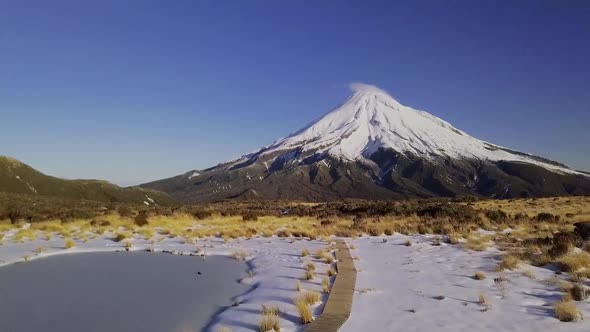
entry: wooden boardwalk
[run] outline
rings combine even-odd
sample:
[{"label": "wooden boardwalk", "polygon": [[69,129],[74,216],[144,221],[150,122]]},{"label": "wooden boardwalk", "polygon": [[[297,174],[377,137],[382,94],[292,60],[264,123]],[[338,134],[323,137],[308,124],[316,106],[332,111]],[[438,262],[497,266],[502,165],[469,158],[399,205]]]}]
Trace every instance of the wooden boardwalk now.
[{"label": "wooden boardwalk", "polygon": [[306,327],[305,332],[336,332],[346,321],[350,316],[357,272],[349,249],[345,242],[341,240],[337,240],[336,247],[336,257],[337,261],[336,266],[338,274],[337,274],[322,314],[315,320]]}]

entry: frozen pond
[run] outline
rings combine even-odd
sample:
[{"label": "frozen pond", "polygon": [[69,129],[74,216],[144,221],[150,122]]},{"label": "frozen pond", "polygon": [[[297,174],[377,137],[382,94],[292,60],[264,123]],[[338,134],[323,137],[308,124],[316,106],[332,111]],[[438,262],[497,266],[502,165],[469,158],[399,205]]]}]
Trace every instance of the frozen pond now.
[{"label": "frozen pond", "polygon": [[60,255],[7,266],[0,268],[0,331],[11,332],[43,331],[48,332],[78,331],[97,332],[137,331],[148,332],[177,331],[181,332],[200,331],[218,310],[232,304],[231,298],[246,291],[248,287],[237,282],[247,268],[244,263],[228,257],[210,255],[206,260],[202,258],[158,253],[134,252],[103,252]]}]

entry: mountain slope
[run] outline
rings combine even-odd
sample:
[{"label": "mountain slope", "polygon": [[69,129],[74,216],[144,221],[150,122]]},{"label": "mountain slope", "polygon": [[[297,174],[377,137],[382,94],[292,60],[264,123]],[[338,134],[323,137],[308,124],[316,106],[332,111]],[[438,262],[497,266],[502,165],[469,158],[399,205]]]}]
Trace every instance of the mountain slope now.
[{"label": "mountain slope", "polygon": [[587,174],[572,170],[562,164],[540,157],[512,150],[477,139],[428,113],[403,106],[385,92],[373,86],[358,84],[353,87],[354,93],[339,107],[300,130],[256,152],[203,171],[192,171],[179,176],[142,185],[147,188],[162,190],[179,199],[187,201],[207,201],[231,198],[326,200],[346,198],[392,198],[473,195],[492,197],[515,197],[586,194],[590,193],[590,180]]},{"label": "mountain slope", "polygon": [[83,199],[108,202],[122,202],[166,205],[174,202],[171,197],[164,193],[153,190],[136,187],[128,188],[122,188],[105,181],[95,180],[66,180],[48,176],[17,160],[6,156],[0,156],[0,192],[28,194],[46,196],[51,196],[75,199]]}]

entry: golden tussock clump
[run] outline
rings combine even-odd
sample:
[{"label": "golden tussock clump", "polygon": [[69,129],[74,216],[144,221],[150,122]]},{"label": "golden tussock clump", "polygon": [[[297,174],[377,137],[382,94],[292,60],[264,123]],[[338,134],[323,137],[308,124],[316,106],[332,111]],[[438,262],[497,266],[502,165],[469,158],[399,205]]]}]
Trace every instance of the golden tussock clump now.
[{"label": "golden tussock clump", "polygon": [[320,294],[316,292],[312,291],[306,291],[300,296],[300,300],[301,299],[307,303],[309,305],[313,305],[318,302],[320,301]]},{"label": "golden tussock clump", "polygon": [[329,277],[325,277],[322,281],[322,289],[324,293],[329,293],[330,278]]},{"label": "golden tussock clump", "polygon": [[262,305],[261,313],[262,315],[259,326],[260,331],[263,332],[272,330],[278,332],[280,331],[280,308],[276,305]]},{"label": "golden tussock clump", "polygon": [[502,260],[498,265],[496,269],[498,271],[502,271],[508,269],[508,270],[512,270],[516,269],[520,262],[520,259],[514,255],[510,254],[509,254],[502,256]]},{"label": "golden tussock clump", "polygon": [[65,248],[67,249],[71,248],[75,246],[75,242],[70,238],[66,238],[65,241]]},{"label": "golden tussock clump", "polygon": [[312,322],[313,318],[312,312],[310,306],[304,300],[300,298],[295,298],[294,303],[296,307],[299,314],[300,320],[302,324],[307,324]]},{"label": "golden tussock clump", "polygon": [[301,252],[301,256],[304,257],[308,256],[309,254],[309,250],[307,248],[303,248]]},{"label": "golden tussock clump", "polygon": [[561,301],[553,304],[554,313],[556,318],[563,322],[568,322],[575,321],[582,318],[581,312],[577,308],[573,301]]}]

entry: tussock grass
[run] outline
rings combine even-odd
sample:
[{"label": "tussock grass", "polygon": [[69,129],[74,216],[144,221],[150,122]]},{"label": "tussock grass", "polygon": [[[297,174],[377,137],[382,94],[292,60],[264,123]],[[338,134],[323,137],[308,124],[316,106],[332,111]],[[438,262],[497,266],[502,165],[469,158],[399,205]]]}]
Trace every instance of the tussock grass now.
[{"label": "tussock grass", "polygon": [[576,321],[582,317],[581,312],[577,308],[573,301],[561,301],[553,304],[554,313],[556,318],[563,322],[567,322]]},{"label": "tussock grass", "polygon": [[516,269],[520,262],[520,260],[517,256],[510,254],[508,254],[503,256],[501,261],[496,268],[497,271],[502,271],[508,269],[508,270],[512,270]]},{"label": "tussock grass", "polygon": [[331,252],[325,251],[324,250],[321,254],[320,258],[326,260],[326,263],[331,264],[335,261],[335,260]]},{"label": "tussock grass", "polygon": [[312,291],[305,291],[299,298],[309,305],[313,305],[318,302],[320,301],[320,294],[316,292]]},{"label": "tussock grass", "polygon": [[311,271],[312,272],[316,270],[316,267],[314,263],[312,262],[310,262],[306,264],[306,269],[307,271]]},{"label": "tussock grass", "polygon": [[277,306],[268,306],[262,305],[262,316],[259,325],[259,329],[261,332],[272,331],[280,332],[280,323],[279,310]]},{"label": "tussock grass", "polygon": [[309,254],[309,250],[307,248],[303,248],[301,252],[301,256],[304,257],[308,256]]},{"label": "tussock grass", "polygon": [[329,268],[327,272],[328,276],[331,277],[336,275],[337,273],[333,268]]},{"label": "tussock grass", "polygon": [[456,244],[459,243],[459,239],[460,237],[455,233],[451,233],[450,235],[449,233],[447,240],[448,238],[448,243],[452,244]]},{"label": "tussock grass", "polygon": [[65,241],[64,245],[66,249],[67,249],[71,248],[75,246],[75,242],[70,238],[66,238]]},{"label": "tussock grass", "polygon": [[481,237],[468,237],[467,240],[464,245],[465,248],[476,251],[482,251],[486,250],[489,244],[491,237],[492,236],[483,236]]},{"label": "tussock grass", "polygon": [[561,257],[557,262],[561,269],[566,272],[576,272],[582,269],[590,269],[590,254],[583,252],[577,252]]},{"label": "tussock grass", "polygon": [[474,274],[473,278],[477,280],[482,280],[486,279],[486,275],[483,272],[479,271]]},{"label": "tussock grass", "polygon": [[484,307],[481,311],[481,312],[485,312],[489,311],[492,307],[490,303],[487,300],[484,293],[480,293],[478,298],[478,302],[481,306],[485,306]]},{"label": "tussock grass", "polygon": [[234,258],[238,260],[246,260],[246,259],[248,256],[248,252],[244,250],[240,249],[241,250],[235,250],[232,255],[233,255]]},{"label": "tussock grass", "polygon": [[118,242],[120,242],[130,237],[130,235],[129,233],[119,232],[121,233],[117,233],[114,238],[113,241]]},{"label": "tussock grass", "polygon": [[145,228],[145,227],[136,231],[136,232],[147,240],[148,240],[152,239],[155,234],[155,231],[151,228]]},{"label": "tussock grass", "polygon": [[20,229],[17,233],[13,235],[12,240],[15,242],[22,242],[26,239],[31,240],[35,240],[36,238],[36,230],[29,228],[27,229]]},{"label": "tussock grass", "polygon": [[315,254],[315,258],[320,259],[324,258],[324,257],[326,253],[326,249],[324,248],[322,249],[317,250]]},{"label": "tussock grass", "polygon": [[534,272],[528,269],[524,271],[523,270],[522,275],[531,279],[536,279]]},{"label": "tussock grass", "polygon": [[278,305],[269,305],[263,304],[262,307],[262,314],[265,315],[273,315],[277,316],[280,315],[280,307],[279,309]]},{"label": "tussock grass", "polygon": [[296,307],[302,324],[307,324],[312,322],[313,318],[312,312],[310,306],[307,302],[300,298],[297,298],[293,300]]},{"label": "tussock grass", "polygon": [[478,303],[482,305],[486,305],[487,304],[487,300],[485,296],[485,294],[481,293],[480,292],[478,299]]},{"label": "tussock grass", "polygon": [[409,247],[410,246],[412,245],[411,239],[410,241],[409,239],[405,241],[404,244],[404,245]]},{"label": "tussock grass", "polygon": [[297,281],[296,284],[296,289],[298,292],[302,292],[300,291],[302,290],[300,281]]},{"label": "tussock grass", "polygon": [[330,283],[330,279],[329,277],[325,277],[322,281],[322,289],[324,293],[329,293],[330,287],[329,289]]},{"label": "tussock grass", "polygon": [[588,299],[590,296],[590,289],[578,283],[574,283],[573,286],[568,289],[568,292],[572,299],[576,301],[582,301]]},{"label": "tussock grass", "polygon": [[305,280],[313,280],[314,276],[314,275],[313,271],[309,271],[309,270],[305,272],[304,276]]}]

